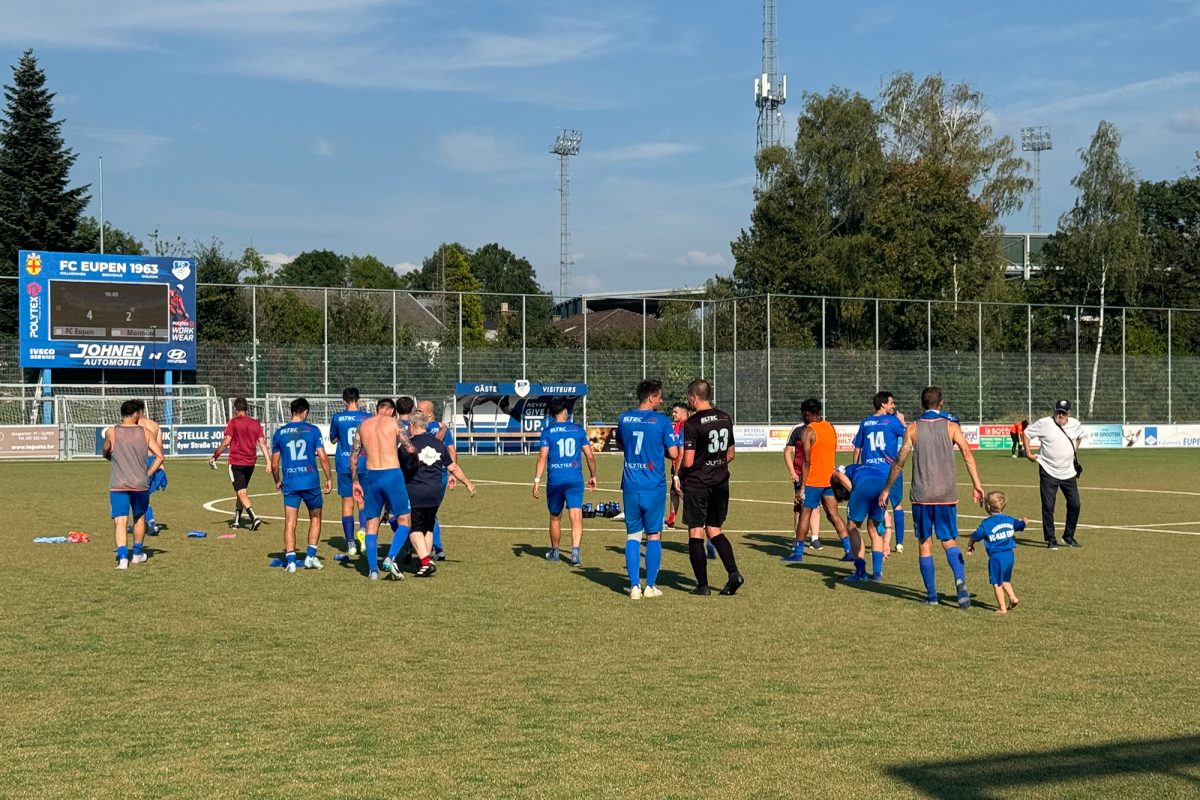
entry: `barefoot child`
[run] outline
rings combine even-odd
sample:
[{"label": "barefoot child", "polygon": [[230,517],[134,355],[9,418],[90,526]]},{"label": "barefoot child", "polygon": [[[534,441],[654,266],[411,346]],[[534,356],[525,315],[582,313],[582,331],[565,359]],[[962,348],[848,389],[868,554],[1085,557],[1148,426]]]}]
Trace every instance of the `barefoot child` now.
[{"label": "barefoot child", "polygon": [[997,614],[1006,614],[1009,607],[1014,608],[1019,604],[1011,584],[1011,578],[1014,561],[1015,533],[1024,530],[1027,522],[1026,518],[1017,519],[1002,513],[1008,500],[1000,490],[987,493],[984,506],[989,515],[972,534],[966,553],[973,554],[975,542],[983,540],[989,559],[988,565],[990,581],[994,589],[998,605]]}]

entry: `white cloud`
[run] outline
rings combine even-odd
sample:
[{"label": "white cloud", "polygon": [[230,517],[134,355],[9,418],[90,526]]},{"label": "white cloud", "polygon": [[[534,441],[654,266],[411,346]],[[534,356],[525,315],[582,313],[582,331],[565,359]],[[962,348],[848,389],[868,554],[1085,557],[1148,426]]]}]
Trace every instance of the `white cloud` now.
[{"label": "white cloud", "polygon": [[312,145],[311,152],[315,155],[328,158],[335,154],[335,146],[333,142],[324,138],[317,138]]},{"label": "white cloud", "polygon": [[533,160],[520,152],[520,148],[515,142],[488,134],[468,131],[461,131],[443,136],[438,144],[438,154],[444,164],[455,171],[471,174],[482,174],[504,172],[525,168],[533,165]]},{"label": "white cloud", "polygon": [[701,149],[694,145],[676,142],[647,142],[632,144],[600,152],[593,155],[593,159],[606,162],[622,162],[659,160],[693,153]]},{"label": "white cloud", "polygon": [[690,250],[682,256],[675,259],[675,263],[680,265],[687,266],[710,268],[721,268],[725,266],[727,261],[724,255],[717,253],[709,253],[698,250]]},{"label": "white cloud", "polygon": [[392,265],[392,269],[398,274],[401,275],[420,270],[422,266],[409,262],[400,262]]},{"label": "white cloud", "polygon": [[271,265],[273,272],[294,260],[297,257],[294,255],[290,255],[280,252],[273,253],[259,253],[264,261]]},{"label": "white cloud", "polygon": [[571,275],[571,286],[575,291],[594,292],[601,290],[605,283],[593,273]]},{"label": "white cloud", "polygon": [[1200,134],[1200,106],[1195,107],[1183,110],[1172,116],[1166,123],[1166,127],[1173,132],[1184,134]]},{"label": "white cloud", "polygon": [[1140,99],[1152,94],[1180,90],[1200,85],[1200,70],[1191,70],[1125,84],[1100,91],[1070,97],[1041,106],[1034,110],[1044,115],[1097,107],[1110,107],[1122,100]]},{"label": "white cloud", "polygon": [[152,132],[133,130],[84,126],[73,129],[86,138],[97,142],[97,153],[107,159],[110,166],[132,168],[144,167],[157,162],[160,153],[172,142],[169,138]]},{"label": "white cloud", "polygon": [[[505,31],[451,24],[425,0],[158,0],[152,4],[139,0],[44,0],[6,8],[0,42],[22,46],[46,44],[107,50],[155,52],[168,60],[200,43],[214,69],[292,81],[306,81],[340,87],[485,93],[520,98],[525,102],[582,107],[608,104],[547,86],[543,72],[546,67],[589,60],[613,52],[636,48],[647,38],[650,24],[644,13],[581,9],[568,17],[527,12]],[[529,71],[527,82],[512,78],[513,71]],[[480,16],[450,18],[478,21]]]}]

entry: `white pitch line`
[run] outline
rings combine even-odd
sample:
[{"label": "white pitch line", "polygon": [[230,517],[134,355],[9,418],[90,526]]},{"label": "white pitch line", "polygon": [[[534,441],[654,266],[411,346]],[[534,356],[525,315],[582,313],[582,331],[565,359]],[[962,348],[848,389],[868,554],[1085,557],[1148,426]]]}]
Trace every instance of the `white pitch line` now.
[{"label": "white pitch line", "polygon": [[[1200,536],[1200,531],[1183,531],[1139,525],[1103,525],[1078,523],[1077,529],[1161,533],[1189,536]],[[448,525],[442,524],[442,528],[472,530],[545,531],[545,527],[521,527]],[[210,500],[202,505],[203,509],[212,513],[233,514],[232,510],[228,511],[216,508],[216,504],[236,500],[236,496]],[[793,501],[762,500],[750,498],[729,498],[741,502],[793,506]],[[476,480],[476,484],[529,487],[526,482],[518,482],[487,480]],[[792,529],[780,530],[757,529],[748,531],[729,529],[729,533],[792,533]],[[986,516],[959,513],[958,518],[972,520],[983,520]],[[262,493],[247,495],[251,497],[279,497],[278,493]],[[340,525],[340,519],[323,519],[321,524]],[[1166,522],[1162,525],[1196,525],[1200,522],[1184,522],[1178,523]],[[259,514],[263,519],[284,520],[281,516],[266,515]],[[1042,523],[1040,519],[1029,518],[1028,526]],[[596,491],[619,492],[619,489],[598,489]]]}]

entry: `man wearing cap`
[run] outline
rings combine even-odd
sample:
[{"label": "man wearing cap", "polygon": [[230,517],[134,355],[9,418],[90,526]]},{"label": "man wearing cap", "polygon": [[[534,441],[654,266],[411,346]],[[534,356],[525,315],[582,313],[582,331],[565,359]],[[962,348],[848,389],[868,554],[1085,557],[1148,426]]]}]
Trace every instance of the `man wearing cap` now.
[{"label": "man wearing cap", "polygon": [[[1077,483],[1076,452],[1083,432],[1081,422],[1070,417],[1071,403],[1064,399],[1056,402],[1053,415],[1042,418],[1027,426],[1021,435],[1026,458],[1038,464],[1042,522],[1045,541],[1050,549],[1058,549],[1055,531],[1054,515],[1057,492],[1061,488],[1067,504],[1066,522],[1063,533],[1063,542],[1071,547],[1081,547],[1075,535],[1081,507]],[[1039,438],[1040,449],[1036,457],[1030,446],[1030,438]]]}]

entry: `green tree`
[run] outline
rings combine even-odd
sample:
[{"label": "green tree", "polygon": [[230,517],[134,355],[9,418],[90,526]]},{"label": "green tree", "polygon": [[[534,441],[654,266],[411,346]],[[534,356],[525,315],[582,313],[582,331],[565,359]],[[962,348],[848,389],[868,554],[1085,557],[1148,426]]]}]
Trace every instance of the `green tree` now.
[{"label": "green tree", "polygon": [[[522,305],[525,313],[524,326],[525,335],[537,337],[552,326],[553,300],[544,291],[537,280],[535,270],[528,260],[495,243],[490,243],[470,253],[468,259],[472,274],[479,280],[481,286],[484,318],[496,323],[498,343],[519,342],[522,334]],[[502,308],[506,302],[508,309],[506,313]]]},{"label": "green tree", "polygon": [[[467,254],[458,246],[443,246],[442,252],[436,255],[440,261],[443,256],[446,292],[459,293],[446,299],[447,312],[446,317],[447,333],[456,341],[458,332],[454,329],[461,323],[463,345],[475,347],[483,345],[485,341],[483,307],[479,293],[482,284],[470,271]],[[461,297],[461,311],[458,305]]]},{"label": "green tree", "polygon": [[338,288],[347,286],[348,278],[347,259],[331,251],[324,250],[302,252],[294,259],[283,267],[275,274],[273,282],[281,286]]},{"label": "green tree", "polygon": [[965,83],[947,85],[940,72],[917,82],[911,72],[901,72],[893,75],[883,89],[878,104],[889,160],[909,163],[927,161],[959,170],[968,177],[971,195],[989,208],[994,219],[1020,209],[1024,196],[1032,186],[1027,162],[1015,154],[1014,142],[1007,136],[996,138],[988,122],[988,112],[982,93]]},{"label": "green tree", "polygon": [[1106,306],[1115,302],[1130,305],[1138,305],[1140,287],[1148,264],[1145,243],[1141,234],[1142,215],[1137,202],[1137,182],[1132,167],[1120,157],[1121,134],[1110,122],[1101,121],[1087,149],[1080,152],[1082,170],[1071,180],[1078,193],[1074,206],[1062,216],[1052,247],[1048,248],[1043,280],[1057,297],[1075,305],[1098,305],[1099,317],[1087,414],[1092,414],[1104,332]]},{"label": "green tree", "polygon": [[[78,156],[66,146],[61,132],[63,121],[54,119],[53,94],[46,86],[46,78],[31,50],[26,50],[13,70],[13,83],[4,87],[6,105],[0,123],[0,276],[16,276],[16,251],[23,249],[66,251],[71,249],[83,210],[89,201],[88,185],[69,187],[70,171]],[[16,286],[14,281],[0,281],[0,307],[11,311],[0,316],[0,333],[13,334],[16,329]]]},{"label": "green tree", "polygon": [[347,260],[347,278],[349,286],[356,288],[373,289],[399,289],[404,288],[404,283],[396,271],[374,256],[364,256],[352,255]]},{"label": "green tree", "polygon": [[194,250],[196,260],[198,337],[201,341],[232,343],[248,343],[252,336],[251,306],[249,300],[250,290],[237,287],[242,264],[225,253],[219,240],[214,239],[207,243],[197,243]]},{"label": "green tree", "polygon": [[[104,243],[103,252],[122,255],[147,255],[144,245],[131,234],[116,227],[106,221],[104,225]],[[88,216],[81,219],[74,235],[71,246],[74,252],[97,253],[101,252],[100,241],[100,227],[96,218]]]},{"label": "green tree", "polygon": [[242,256],[237,263],[236,276],[246,284],[259,285],[264,285],[272,282],[272,266],[253,246],[249,246],[244,249]]}]

